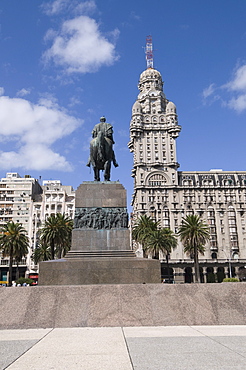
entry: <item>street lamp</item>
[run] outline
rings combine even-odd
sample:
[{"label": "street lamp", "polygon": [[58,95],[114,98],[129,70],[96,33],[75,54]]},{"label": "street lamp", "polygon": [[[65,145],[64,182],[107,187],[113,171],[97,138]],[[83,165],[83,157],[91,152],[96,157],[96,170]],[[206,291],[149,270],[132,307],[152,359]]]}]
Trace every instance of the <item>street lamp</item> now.
[{"label": "street lamp", "polygon": [[222,250],[224,253],[226,257],[226,260],[227,258],[228,259],[228,263],[229,267],[229,277],[232,278],[232,268],[231,259],[232,253],[233,252],[229,251],[229,258],[228,258],[227,257],[227,256],[226,252],[222,249]]},{"label": "street lamp", "polygon": [[229,277],[232,278],[232,273],[231,258],[231,253],[230,253],[228,261],[229,261]]}]

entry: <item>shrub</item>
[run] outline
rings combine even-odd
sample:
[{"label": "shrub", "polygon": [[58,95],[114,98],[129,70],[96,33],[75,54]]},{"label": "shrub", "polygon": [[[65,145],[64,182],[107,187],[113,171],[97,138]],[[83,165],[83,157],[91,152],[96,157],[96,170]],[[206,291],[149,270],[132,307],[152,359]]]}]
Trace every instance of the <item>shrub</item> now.
[{"label": "shrub", "polygon": [[239,279],[235,278],[225,278],[224,277],[223,282],[239,282]]},{"label": "shrub", "polygon": [[16,284],[20,284],[23,285],[25,283],[31,285],[34,281],[32,279],[28,278],[20,277],[20,278],[16,280]]}]

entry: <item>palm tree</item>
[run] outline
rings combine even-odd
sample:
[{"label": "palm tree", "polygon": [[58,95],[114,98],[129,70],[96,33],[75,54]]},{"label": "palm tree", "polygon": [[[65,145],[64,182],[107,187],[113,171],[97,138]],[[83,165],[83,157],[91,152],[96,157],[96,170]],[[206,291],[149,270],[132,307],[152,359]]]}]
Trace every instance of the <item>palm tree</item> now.
[{"label": "palm tree", "polygon": [[189,253],[194,255],[195,280],[195,282],[200,282],[199,266],[198,253],[204,254],[205,250],[205,245],[210,237],[208,224],[204,223],[200,216],[191,214],[193,215],[188,215],[182,219],[182,225],[180,226],[178,234],[184,246],[184,252]]},{"label": "palm tree", "polygon": [[9,256],[9,274],[8,285],[11,286],[12,282],[12,273],[13,259],[15,258],[18,264],[21,260],[28,252],[29,240],[26,235],[26,231],[20,223],[16,223],[12,222],[8,222],[0,228],[0,247],[2,250],[4,258],[5,256]]},{"label": "palm tree", "polygon": [[51,253],[50,246],[41,242],[40,242],[36,248],[35,249],[32,258],[34,261],[34,262],[36,266],[39,262],[44,261],[51,260]]},{"label": "palm tree", "polygon": [[142,245],[143,253],[143,257],[147,257],[146,252],[146,241],[151,231],[156,231],[158,228],[158,222],[156,222],[148,216],[144,215],[141,215],[137,220],[134,226],[133,225],[132,236],[133,240],[138,243]]},{"label": "palm tree", "polygon": [[169,258],[171,254],[172,250],[176,248],[178,243],[176,237],[174,233],[171,229],[167,228],[163,228],[158,230],[152,231],[147,239],[147,252],[151,253],[154,257],[153,258],[159,259],[159,253],[161,252],[165,255],[167,264],[168,278],[169,283],[170,281]]},{"label": "palm tree", "polygon": [[166,255],[166,256],[170,254],[173,248],[174,249],[177,245],[177,241],[176,237],[173,232],[173,231],[168,228],[162,228],[164,229],[153,230],[146,239],[147,245],[146,249],[148,253],[152,254],[153,258],[158,259],[159,259],[159,252],[161,252]]},{"label": "palm tree", "polygon": [[43,244],[47,244],[50,248],[51,254],[51,259],[55,259],[55,253],[60,257],[66,253],[69,249],[71,244],[71,236],[73,225],[73,220],[65,216],[65,214],[57,213],[58,214],[49,216],[45,222],[43,227],[40,232],[41,236],[41,240]]},{"label": "palm tree", "polygon": [[20,279],[19,278],[19,265],[21,262],[23,257],[25,257],[28,253],[28,251],[29,241],[27,245],[23,244],[18,244],[15,249],[14,257],[16,262],[16,280]]}]

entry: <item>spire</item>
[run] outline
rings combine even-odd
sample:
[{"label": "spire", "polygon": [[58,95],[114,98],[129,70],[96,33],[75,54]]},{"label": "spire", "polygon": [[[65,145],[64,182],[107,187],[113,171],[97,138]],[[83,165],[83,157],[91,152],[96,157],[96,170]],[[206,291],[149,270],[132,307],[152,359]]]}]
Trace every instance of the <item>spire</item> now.
[{"label": "spire", "polygon": [[147,64],[147,68],[153,68],[153,55],[152,40],[152,36],[150,35],[146,37],[146,44],[145,51]]}]

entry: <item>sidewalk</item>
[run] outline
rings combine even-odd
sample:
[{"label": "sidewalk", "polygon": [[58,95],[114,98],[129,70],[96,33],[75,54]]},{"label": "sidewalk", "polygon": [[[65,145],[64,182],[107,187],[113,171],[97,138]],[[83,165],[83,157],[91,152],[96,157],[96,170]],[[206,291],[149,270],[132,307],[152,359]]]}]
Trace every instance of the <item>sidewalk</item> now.
[{"label": "sidewalk", "polygon": [[0,369],[23,370],[75,369],[92,370],[171,370],[202,369],[217,370],[246,369],[246,326],[161,326],[157,327],[133,327],[70,328],[11,330],[0,330]]}]

